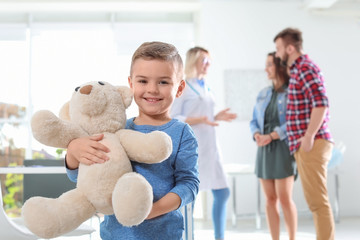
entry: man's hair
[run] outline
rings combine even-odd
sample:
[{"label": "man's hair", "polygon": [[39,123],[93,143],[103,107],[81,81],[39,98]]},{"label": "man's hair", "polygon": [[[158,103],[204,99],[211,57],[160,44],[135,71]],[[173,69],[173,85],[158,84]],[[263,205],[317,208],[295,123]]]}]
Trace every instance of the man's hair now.
[{"label": "man's hair", "polygon": [[289,76],[287,72],[287,67],[281,63],[281,59],[277,57],[276,56],[276,52],[272,52],[267,54],[269,55],[267,56],[272,56],[273,58],[273,63],[275,66],[275,72],[276,78],[277,78],[284,82],[283,83],[287,86],[289,85]]},{"label": "man's hair", "polygon": [[280,38],[284,41],[285,45],[286,46],[291,45],[289,44],[293,45],[298,52],[301,52],[302,48],[303,39],[302,38],[302,33],[299,29],[293,28],[286,28],[277,34],[274,39],[274,43],[278,38]]},{"label": "man's hair", "polygon": [[134,53],[132,57],[130,72],[130,76],[132,74],[132,70],[134,62],[138,59],[151,60],[159,60],[173,63],[179,79],[183,79],[183,62],[181,57],[178,52],[178,51],[174,45],[162,42],[153,41],[155,42],[145,42],[141,45],[138,48]]},{"label": "man's hair", "polygon": [[197,73],[196,71],[197,71],[195,67],[196,63],[199,58],[201,52],[205,52],[205,53],[209,54],[209,51],[204,48],[197,46],[188,50],[186,56],[185,71],[186,79],[188,79],[196,77]]}]

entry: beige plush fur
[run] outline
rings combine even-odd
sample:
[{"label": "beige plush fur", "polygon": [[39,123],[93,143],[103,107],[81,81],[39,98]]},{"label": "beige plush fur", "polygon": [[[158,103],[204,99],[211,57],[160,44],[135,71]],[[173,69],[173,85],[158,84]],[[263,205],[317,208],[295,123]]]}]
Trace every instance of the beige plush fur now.
[{"label": "beige plush fur", "polygon": [[104,82],[91,82],[83,85],[74,92],[70,101],[62,107],[59,118],[49,111],[43,110],[34,114],[31,124],[34,137],[43,144],[55,147],[66,148],[71,140],[76,138],[95,134],[104,133],[104,139],[100,142],[110,148],[109,156],[110,160],[102,164],[84,165],[80,163],[77,185],[75,189],[65,193],[56,199],[40,197],[34,197],[26,201],[22,209],[22,213],[26,226],[34,233],[42,238],[53,238],[64,234],[76,228],[96,212],[100,212],[104,214],[114,214],[120,223],[126,226],[132,226],[140,224],[148,215],[152,207],[153,195],[151,186],[143,176],[132,171],[129,158],[135,161],[151,164],[160,162],[168,158],[172,151],[172,143],[170,138],[167,134],[157,131],[147,134],[125,129],[126,119],[125,111],[132,101],[132,93],[128,87],[116,87]]}]

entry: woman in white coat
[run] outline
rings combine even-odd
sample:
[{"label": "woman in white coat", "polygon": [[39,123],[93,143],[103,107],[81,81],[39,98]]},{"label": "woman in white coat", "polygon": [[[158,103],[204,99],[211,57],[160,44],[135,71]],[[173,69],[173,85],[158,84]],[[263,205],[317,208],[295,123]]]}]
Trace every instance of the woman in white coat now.
[{"label": "woman in white coat", "polygon": [[213,95],[209,89],[204,78],[210,65],[210,57],[209,53],[206,49],[199,47],[194,47],[187,51],[185,67],[186,83],[185,89],[181,97],[175,100],[171,110],[171,116],[189,124],[192,128],[198,141],[199,159],[198,158],[200,185],[200,190],[212,190],[214,201],[213,203],[212,216],[215,234],[215,239],[224,239],[224,234],[226,226],[226,204],[230,193],[223,168],[221,164],[221,156],[214,126],[218,126],[218,121],[231,121],[236,118],[236,114],[229,112],[229,109],[224,109],[215,115],[214,112],[215,103]]}]

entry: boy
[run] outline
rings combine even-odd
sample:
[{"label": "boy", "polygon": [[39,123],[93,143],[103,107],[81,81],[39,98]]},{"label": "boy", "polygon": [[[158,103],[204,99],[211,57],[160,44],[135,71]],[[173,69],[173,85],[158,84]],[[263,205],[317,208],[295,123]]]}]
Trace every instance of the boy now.
[{"label": "boy", "polygon": [[[101,238],[106,240],[123,239],[131,240],[152,239],[181,239],[184,228],[182,215],[179,208],[193,201],[198,191],[199,182],[197,168],[197,143],[190,126],[170,117],[170,108],[175,98],[180,96],[185,86],[183,78],[183,66],[182,59],[173,45],[160,42],[148,42],[141,45],[135,52],[133,56],[128,81],[134,95],[134,99],[139,108],[139,116],[128,120],[126,128],[145,133],[157,130],[166,132],[172,139],[173,145],[173,152],[168,159],[158,164],[147,164],[132,162],[133,170],[143,175],[153,187],[154,203],[151,212],[145,221],[138,226],[130,227],[125,227],[118,223],[114,215],[106,216],[100,227]],[[110,150],[98,142],[103,136],[99,135],[90,137],[76,139],[69,143],[66,162],[69,179],[76,180],[79,163],[88,164],[101,163],[108,160],[105,153]]]}]

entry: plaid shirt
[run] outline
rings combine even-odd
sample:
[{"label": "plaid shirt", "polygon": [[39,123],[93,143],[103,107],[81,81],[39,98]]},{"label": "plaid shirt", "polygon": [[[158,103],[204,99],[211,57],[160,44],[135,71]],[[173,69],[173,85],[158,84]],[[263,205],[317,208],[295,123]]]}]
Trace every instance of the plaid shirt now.
[{"label": "plaid shirt", "polygon": [[[305,135],[310,119],[312,108],[321,107],[329,107],[329,103],[326,94],[323,77],[318,66],[309,59],[307,55],[303,55],[297,58],[290,68],[290,78],[288,92],[288,101],[286,117],[287,125],[287,133],[289,141],[290,152],[293,154],[300,146],[298,139]],[[333,142],[328,126],[329,114],[327,110],[324,120],[315,137],[315,139],[325,139]]]}]

